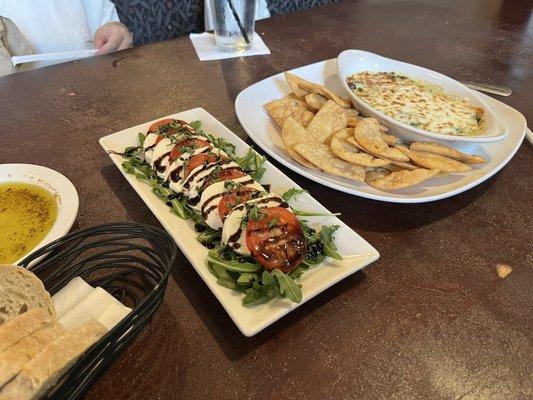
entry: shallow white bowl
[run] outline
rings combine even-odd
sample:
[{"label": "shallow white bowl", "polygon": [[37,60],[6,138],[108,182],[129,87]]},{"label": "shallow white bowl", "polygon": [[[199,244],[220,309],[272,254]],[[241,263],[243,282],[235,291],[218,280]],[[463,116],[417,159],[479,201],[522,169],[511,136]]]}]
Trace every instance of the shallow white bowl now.
[{"label": "shallow white bowl", "polygon": [[[423,140],[424,137],[445,141],[478,142],[493,142],[503,140],[507,135],[507,127],[494,112],[476,93],[457,81],[437,72],[425,68],[383,57],[373,53],[359,50],[346,50],[338,55],[338,74],[344,88],[350,96],[355,107],[368,117],[373,117],[407,141]],[[484,117],[486,121],[486,128],[482,134],[474,136],[458,136],[435,133],[415,128],[400,122],[371,107],[354,94],[348,86],[346,79],[352,75],[363,71],[380,72],[396,72],[412,78],[435,84],[441,87],[447,92],[465,100],[475,106],[484,109]]]},{"label": "shallow white bowl", "polygon": [[79,204],[79,198],[76,190],[72,183],[64,176],[58,172],[42,166],[27,164],[2,164],[0,167],[0,184],[5,183],[13,183],[18,182],[32,184],[39,186],[47,190],[55,197],[58,208],[57,218],[50,230],[43,240],[14,263],[15,265],[22,261],[27,255],[41,247],[63,236],[68,233],[74,222],[77,215]]}]

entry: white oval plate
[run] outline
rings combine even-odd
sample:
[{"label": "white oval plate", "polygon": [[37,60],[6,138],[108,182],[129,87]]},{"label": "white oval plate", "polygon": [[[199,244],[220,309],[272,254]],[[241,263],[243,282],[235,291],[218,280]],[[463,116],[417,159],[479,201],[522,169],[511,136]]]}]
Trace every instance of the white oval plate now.
[{"label": "white oval plate", "polygon": [[[238,119],[252,140],[267,153],[278,161],[294,171],[314,181],[337,190],[376,200],[400,203],[419,203],[433,201],[449,197],[465,191],[485,181],[505,166],[517,151],[525,135],[526,121],[522,114],[501,102],[479,93],[478,94],[497,114],[508,129],[508,137],[503,141],[492,143],[449,142],[446,144],[467,152],[481,155],[487,159],[486,164],[474,165],[472,170],[461,174],[451,174],[445,177],[437,177],[416,186],[400,190],[387,192],[376,189],[368,185],[307,168],[293,160],[285,150],[280,135],[281,131],[270,118],[262,106],[266,103],[282,97],[290,93],[290,89],[281,73],[256,83],[243,90],[236,98],[235,106]],[[294,69],[291,72],[308,80],[326,85],[330,89],[340,94],[344,90],[337,74],[337,61],[332,59]]]},{"label": "white oval plate", "polygon": [[[347,50],[340,53],[337,59],[338,63],[338,74],[344,89],[349,95],[356,106],[364,115],[376,118],[384,125],[392,129],[401,137],[407,140],[414,141],[429,138],[445,141],[482,142],[493,142],[503,140],[507,135],[507,128],[491,107],[472,90],[457,81],[437,72],[418,66],[384,57],[373,53],[359,50]],[[435,133],[415,128],[400,122],[371,107],[352,92],[345,79],[356,73],[364,71],[377,72],[396,72],[412,78],[435,84],[441,87],[447,92],[465,100],[469,103],[485,110],[486,128],[482,134],[474,136],[458,136]]]},{"label": "white oval plate", "polygon": [[39,244],[29,251],[22,257],[13,264],[17,264],[23,260],[27,255],[41,247],[65,235],[69,231],[73,224],[77,215],[79,204],[79,200],[77,192],[72,183],[64,176],[58,172],[42,166],[27,164],[0,164],[0,183],[12,183],[19,182],[38,185],[53,194],[57,202],[58,210],[57,218],[51,229]]}]

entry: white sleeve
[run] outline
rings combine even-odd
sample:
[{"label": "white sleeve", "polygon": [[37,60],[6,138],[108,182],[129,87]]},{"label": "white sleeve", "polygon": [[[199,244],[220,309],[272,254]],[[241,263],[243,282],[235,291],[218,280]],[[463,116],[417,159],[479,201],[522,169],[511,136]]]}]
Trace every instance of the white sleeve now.
[{"label": "white sleeve", "polygon": [[110,22],[114,22],[119,21],[118,15],[116,10],[115,5],[108,0],[82,0],[88,27],[91,35],[94,36],[94,34],[99,27]]}]

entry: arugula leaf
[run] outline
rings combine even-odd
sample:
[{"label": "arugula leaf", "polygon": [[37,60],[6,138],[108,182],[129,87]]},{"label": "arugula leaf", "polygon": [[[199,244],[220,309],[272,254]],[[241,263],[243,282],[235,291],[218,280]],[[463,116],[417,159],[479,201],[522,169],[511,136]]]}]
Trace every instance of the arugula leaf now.
[{"label": "arugula leaf", "polygon": [[304,189],[292,188],[282,194],[281,197],[284,199],[282,200],[288,201],[293,198],[295,198],[299,195],[304,193],[308,193],[308,191]]},{"label": "arugula leaf", "polygon": [[269,301],[274,297],[274,293],[260,291],[252,289],[248,291],[243,299],[242,303],[245,305],[249,306],[253,306],[264,303]]},{"label": "arugula leaf", "polygon": [[251,148],[249,148],[246,154],[242,157],[237,157],[234,159],[254,180],[259,181],[262,177],[266,170],[263,165],[266,161],[265,157],[261,155]]},{"label": "arugula leaf", "polygon": [[194,121],[189,124],[193,129],[198,130],[201,128],[201,121],[195,120],[197,121]]},{"label": "arugula leaf", "polygon": [[231,289],[235,289],[237,288],[237,284],[235,282],[231,280],[221,279],[217,279],[217,284],[218,284],[227,288]]},{"label": "arugula leaf", "polygon": [[209,228],[202,232],[196,238],[203,244],[211,244],[220,243],[221,237],[221,232],[222,231]]},{"label": "arugula leaf", "polygon": [[138,138],[140,145],[140,147],[142,147],[144,143],[145,138],[146,138],[144,134],[140,132],[138,134]]},{"label": "arugula leaf", "polygon": [[294,270],[289,274],[292,279],[296,279],[300,278],[303,274],[303,273],[309,269],[309,265],[305,263],[302,263]]},{"label": "arugula leaf", "polygon": [[323,226],[318,235],[319,239],[323,246],[325,254],[330,257],[338,260],[342,260],[342,256],[336,251],[337,249],[336,245],[335,245],[333,236],[335,232],[339,227],[338,225],[334,225],[330,226]]},{"label": "arugula leaf", "polygon": [[254,281],[256,282],[258,281],[258,277],[257,274],[249,273],[243,273],[238,277],[237,282],[238,284],[245,285],[249,285],[253,283]]},{"label": "arugula leaf", "polygon": [[132,147],[127,147],[122,154],[122,156],[127,158],[131,157],[135,157],[141,151],[142,147],[140,146],[130,146]]},{"label": "arugula leaf", "polygon": [[289,276],[285,274],[281,271],[277,269],[272,270],[272,274],[277,280],[279,285],[280,293],[288,298],[294,302],[299,303],[302,299],[302,294],[300,286],[294,282],[294,280]]},{"label": "arugula leaf", "polygon": [[205,134],[205,135],[213,145],[214,147],[218,148],[226,153],[230,158],[234,158],[235,156],[235,146],[231,143],[220,137],[217,138],[212,135],[208,134]]},{"label": "arugula leaf", "polygon": [[259,264],[250,262],[239,262],[234,255],[232,257],[229,261],[221,257],[220,258],[219,249],[214,249],[209,251],[207,259],[208,264],[217,265],[229,271],[244,273],[251,273],[256,272],[262,268]]},{"label": "arugula leaf", "polygon": [[275,216],[276,217],[272,218],[268,225],[269,230],[270,229],[276,227],[279,222],[279,217]]},{"label": "arugula leaf", "polygon": [[263,285],[272,285],[275,281],[273,277],[269,272],[265,270],[262,275],[262,280],[261,280]]}]

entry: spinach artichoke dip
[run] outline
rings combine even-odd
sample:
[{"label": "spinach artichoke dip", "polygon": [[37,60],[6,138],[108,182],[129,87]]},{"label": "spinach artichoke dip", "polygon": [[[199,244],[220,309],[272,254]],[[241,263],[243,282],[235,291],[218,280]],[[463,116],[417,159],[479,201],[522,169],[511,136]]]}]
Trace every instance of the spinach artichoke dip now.
[{"label": "spinach artichoke dip", "polygon": [[458,136],[474,136],[482,133],[485,127],[484,110],[446,92],[440,86],[426,82],[412,79],[394,72],[372,72],[364,71],[347,78],[347,84],[355,95],[375,109],[400,122],[425,131]]}]

